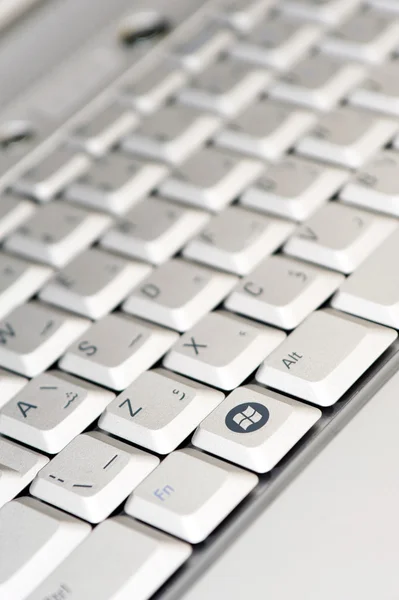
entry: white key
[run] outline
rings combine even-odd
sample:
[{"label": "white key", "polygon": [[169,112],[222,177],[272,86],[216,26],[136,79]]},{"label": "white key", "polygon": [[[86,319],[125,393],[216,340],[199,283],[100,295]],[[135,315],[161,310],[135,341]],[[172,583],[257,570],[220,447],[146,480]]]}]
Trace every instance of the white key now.
[{"label": "white key", "polygon": [[359,316],[399,329],[399,272],[395,265],[399,250],[399,234],[397,230],[384,242],[379,247],[343,284],[331,302],[334,307]]},{"label": "white key", "polygon": [[247,33],[263,19],[275,3],[275,0],[224,0],[221,5],[217,10],[215,17],[217,21],[229,25],[235,30],[240,33]]},{"label": "white key", "polygon": [[322,30],[317,25],[304,23],[277,12],[271,14],[250,33],[248,38],[238,42],[231,47],[229,51],[232,56],[265,67],[269,67],[280,70],[287,70],[303,56],[319,39]]},{"label": "white key", "polygon": [[312,127],[316,121],[316,115],[305,110],[266,99],[255,103],[224,129],[215,136],[216,145],[262,159],[274,161],[279,159],[304,133]]},{"label": "white key", "polygon": [[32,168],[13,184],[13,189],[20,193],[32,197],[41,202],[47,202],[51,200],[72,182],[88,170],[91,162],[89,158],[84,154],[70,149],[66,147],[61,147],[54,150],[40,162]]},{"label": "white key", "polygon": [[237,282],[237,278],[229,274],[222,273],[179,259],[172,259],[152,272],[149,276],[136,287],[123,305],[123,310],[129,313],[179,331],[185,331],[190,328],[196,323],[207,313],[220,303],[232,289]]},{"label": "white key", "polygon": [[25,257],[57,267],[63,267],[71,260],[99,237],[111,223],[111,218],[103,214],[87,211],[60,201],[50,203],[37,210],[33,217],[15,231],[8,239],[5,244],[5,248]]},{"label": "white key", "polygon": [[176,165],[182,162],[214,134],[220,124],[220,119],[215,115],[208,114],[193,108],[179,104],[172,104],[164,107],[154,114],[145,118],[140,126],[121,143],[124,149],[129,152]]},{"label": "white key", "polygon": [[11,255],[0,253],[0,318],[2,318],[17,306],[23,303],[36,293],[49,278],[52,273],[51,269],[43,265],[31,263]]},{"label": "white key", "polygon": [[137,485],[159,464],[159,459],[122,442],[98,432],[87,433],[76,437],[38,473],[30,487],[31,494],[90,522],[97,523],[107,518]]},{"label": "white key", "polygon": [[290,71],[280,76],[270,87],[270,96],[322,111],[329,111],[334,107],[358,84],[365,78],[366,70],[363,66],[355,63],[349,63],[335,57],[318,53],[314,53],[302,60]]},{"label": "white key", "polygon": [[345,279],[343,275],[280,255],[269,257],[264,261],[246,278],[242,279],[225,302],[226,308],[257,320],[285,329],[293,329],[333,294]]},{"label": "white key", "polygon": [[28,485],[34,478],[40,469],[41,469],[49,462],[48,458],[32,450],[23,447],[0,436],[0,507],[10,501]]},{"label": "white key", "polygon": [[169,62],[165,60],[153,68],[137,79],[128,82],[123,86],[121,99],[122,103],[131,105],[136,110],[143,114],[149,114],[154,112],[160,108],[163,104],[185,84],[188,78],[185,72]]},{"label": "white key", "polygon": [[230,203],[263,172],[263,167],[260,162],[249,159],[238,157],[211,147],[207,147],[200,150],[186,161],[160,185],[160,192],[167,197],[195,206],[217,212],[223,209]]},{"label": "white key", "polygon": [[42,374],[32,380],[15,396],[6,404],[0,412],[0,432],[23,443],[43,451],[49,454],[54,454],[60,451],[75,437],[91,424],[114,398],[115,394],[84,381],[77,379],[59,371],[54,370]]},{"label": "white key", "polygon": [[99,427],[112,434],[160,454],[167,454],[176,449],[192,432],[199,423],[224,399],[224,395],[218,391],[177,375],[164,369],[158,369],[143,373],[120,395],[107,407],[99,422]]},{"label": "white key", "polygon": [[294,235],[289,239],[284,248],[285,253],[346,273],[350,273],[357,268],[362,261],[397,228],[396,220],[370,213],[334,202],[326,204],[305,223],[301,225]]},{"label": "white key", "polygon": [[240,275],[248,274],[264,257],[273,252],[284,242],[294,229],[294,225],[286,221],[256,213],[237,206],[231,206],[219,215],[214,217],[203,231],[187,245],[183,252],[184,256],[199,262]]},{"label": "white key", "polygon": [[202,422],[193,437],[192,443],[198,447],[258,473],[268,473],[315,424],[322,414],[319,409],[306,405],[284,396],[254,385],[249,385],[235,390]]},{"label": "white key", "polygon": [[89,534],[91,530],[89,525],[67,514],[34,499],[26,496],[8,503],[0,511],[0,552],[2,559],[0,566],[0,596],[5,599],[22,600],[48,576]]},{"label": "white key", "polygon": [[108,600],[112,598],[120,600],[148,600],[167,579],[184,563],[191,553],[190,546],[163,534],[128,517],[119,516],[108,520],[96,527],[90,536],[32,593],[27,600],[61,599],[66,600],[73,589],[73,600],[87,600],[91,598],[98,600]]},{"label": "white key", "polygon": [[229,29],[209,24],[203,26],[203,29],[191,35],[191,37],[175,46],[173,50],[173,56],[177,61],[181,65],[190,72],[198,73],[212,62],[231,45],[234,40],[234,35]]},{"label": "white key", "polygon": [[254,371],[264,358],[278,346],[285,338],[285,334],[281,331],[267,327],[223,311],[209,313],[193,328],[179,339],[164,359],[163,363],[165,367],[224,390],[230,390],[238,386]]},{"label": "white key", "polygon": [[198,75],[191,84],[181,90],[178,96],[178,100],[188,105],[219,114],[222,116],[232,118],[253,102],[267,86],[271,79],[271,74],[264,70],[245,63],[227,58],[223,58],[209,67]]},{"label": "white key", "polygon": [[396,331],[329,309],[325,309],[311,314],[262,364],[256,375],[256,380],[263,384],[321,406],[330,406],[338,400],[393,342],[397,337]]},{"label": "white key", "polygon": [[317,163],[304,160],[293,155],[288,155],[278,163],[267,165],[262,176],[242,194],[240,200],[241,204],[263,212],[275,214],[282,217],[302,221],[306,219],[329,199],[337,193],[350,176],[346,171]]},{"label": "white key", "polygon": [[389,151],[385,151],[378,154],[359,171],[355,174],[353,178],[342,190],[340,194],[340,198],[343,202],[356,205],[399,217],[399,153]]},{"label": "white key", "polygon": [[20,376],[1,368],[0,369],[0,409],[23,388],[29,381],[25,378]]},{"label": "white key", "polygon": [[370,5],[377,10],[385,11],[383,10],[385,10],[389,12],[399,14],[399,6],[397,2],[397,0],[367,0],[367,4]]},{"label": "white key", "polygon": [[159,197],[150,197],[145,199],[132,208],[118,223],[107,232],[100,242],[102,246],[132,258],[140,259],[155,264],[163,263],[181,249],[183,245],[195,235],[206,223],[209,219],[209,215],[202,211],[177,205]]},{"label": "white key", "polygon": [[36,209],[34,203],[9,192],[2,192],[0,195],[0,240],[2,240],[8,235],[25,222],[28,218],[32,216]]},{"label": "white key", "polygon": [[198,543],[204,540],[252,490],[258,484],[258,479],[255,475],[193,449],[185,449],[170,454],[152,474],[137,488],[125,505],[125,510],[128,514],[192,543]]},{"label": "white key", "polygon": [[386,114],[395,117],[399,117],[399,60],[393,60],[380,65],[369,74],[367,79],[352,92],[349,97],[349,102],[354,105]]},{"label": "white key", "polygon": [[167,174],[168,170],[166,166],[152,162],[136,159],[118,152],[114,152],[104,157],[95,163],[87,174],[70,186],[66,192],[67,198],[76,202],[117,215],[123,214],[144,196],[152,191]]},{"label": "white key", "polygon": [[365,112],[346,107],[342,107],[335,110],[322,118],[320,122],[306,135],[298,142],[296,149],[300,154],[320,160],[337,164],[346,168],[358,169],[374,154],[391,140],[399,128],[395,121]]},{"label": "white key", "polygon": [[338,25],[360,5],[361,0],[284,0],[279,7],[282,11],[295,17],[307,19],[329,25]]},{"label": "white key", "polygon": [[325,52],[351,59],[362,61],[373,64],[380,63],[385,60],[389,53],[393,51],[399,43],[399,21],[392,18],[392,15],[386,15],[377,11],[365,10],[357,13],[344,23],[340,25],[336,31],[331,32],[328,36],[324,38],[320,45],[321,49]]},{"label": "white key", "polygon": [[130,132],[138,124],[138,117],[131,111],[117,103],[113,103],[98,111],[98,110],[75,128],[72,132],[68,141],[70,145],[79,147],[95,157],[100,157],[106,154],[119,140]]},{"label": "white key", "polygon": [[68,350],[59,363],[61,368],[84,378],[117,390],[124,389],[145,370],[153,365],[172,345],[178,337],[176,333],[139,320],[130,318],[119,313],[114,313],[93,324],[89,330],[75,343]]},{"label": "white key", "polygon": [[125,299],[133,287],[151,271],[150,267],[138,262],[134,263],[123,258],[95,248],[90,248],[71,261],[67,267],[60,271],[48,282],[39,295],[42,300],[92,319],[98,319],[106,315]]},{"label": "white key", "polygon": [[77,317],[54,308],[49,307],[36,301],[31,301],[18,307],[6,316],[0,323],[0,365],[28,377],[34,377],[46,369],[59,358],[66,349],[90,324],[88,320]]}]

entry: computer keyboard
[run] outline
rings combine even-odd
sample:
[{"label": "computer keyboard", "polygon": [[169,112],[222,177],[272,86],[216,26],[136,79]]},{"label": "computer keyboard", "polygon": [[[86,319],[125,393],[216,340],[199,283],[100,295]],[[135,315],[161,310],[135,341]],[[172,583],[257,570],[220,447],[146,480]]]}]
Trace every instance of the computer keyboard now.
[{"label": "computer keyboard", "polygon": [[382,360],[396,339],[399,326],[399,276],[394,262],[399,253],[399,13],[395,0],[281,0],[228,0],[210,5],[205,17],[193,23],[191,34],[172,41],[157,63],[134,80],[122,77],[92,112],[76,119],[13,178],[5,169],[11,144],[0,142],[0,165],[8,181],[0,200],[0,600],[150,599],[175,573],[175,579],[216,542],[224,526],[230,528],[239,506],[250,506],[269,478],[277,477],[306,440],[317,439],[319,425],[327,426],[369,369]]}]

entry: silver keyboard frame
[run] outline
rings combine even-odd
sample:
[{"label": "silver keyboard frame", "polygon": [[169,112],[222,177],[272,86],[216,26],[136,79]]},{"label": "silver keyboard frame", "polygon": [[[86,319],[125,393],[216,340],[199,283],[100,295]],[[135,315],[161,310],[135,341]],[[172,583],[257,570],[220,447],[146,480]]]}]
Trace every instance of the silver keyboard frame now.
[{"label": "silver keyboard frame", "polygon": [[[110,99],[114,84],[150,69],[166,49],[197,26],[212,7],[216,7],[220,2],[211,0],[198,7],[198,0],[151,0],[151,6],[170,15],[177,28],[167,38],[149,48],[148,44],[141,44],[129,51],[121,49],[115,53],[115,68],[98,88],[95,99],[88,103],[84,96],[76,98],[77,110],[58,117],[41,114],[37,112],[37,99],[48,100],[54,75],[50,70],[56,67],[74,69],[87,54],[98,49],[115,52],[115,25],[131,3],[131,0],[83,0],[89,7],[82,12],[81,21],[65,35],[65,22],[69,22],[82,0],[68,0],[61,5],[60,0],[47,0],[38,10],[28,15],[0,39],[0,80],[13,83],[7,90],[6,99],[17,98],[8,103],[0,97],[0,125],[7,120],[24,119],[35,121],[43,134],[42,141],[32,149],[15,156],[5,165],[0,161],[0,191],[23,171],[35,163],[48,148],[56,144],[75,121]],[[395,342],[335,406],[324,410],[323,417],[271,473],[260,477],[260,482],[253,492],[204,543],[197,546],[191,558],[153,597],[157,600],[178,600],[196,580],[204,575],[206,571],[240,535],[276,498],[372,397],[399,368],[399,341]],[[10,77],[10,72],[4,70],[7,65],[22,64],[33,41],[42,37],[44,41],[35,65],[29,60],[16,77]],[[148,0],[136,0],[134,10],[148,9]],[[57,46],[46,45],[49,38],[57,39]],[[88,5],[95,7],[94,16]],[[40,78],[40,72],[48,74]]]}]

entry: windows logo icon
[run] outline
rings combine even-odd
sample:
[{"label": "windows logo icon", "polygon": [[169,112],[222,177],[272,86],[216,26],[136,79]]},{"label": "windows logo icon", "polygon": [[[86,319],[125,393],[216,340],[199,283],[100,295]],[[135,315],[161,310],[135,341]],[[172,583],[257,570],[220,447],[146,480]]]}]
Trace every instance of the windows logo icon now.
[{"label": "windows logo icon", "polygon": [[257,403],[245,403],[237,406],[230,410],[226,416],[225,423],[229,430],[236,433],[250,433],[258,430],[266,424],[269,419],[269,411],[263,404]]}]

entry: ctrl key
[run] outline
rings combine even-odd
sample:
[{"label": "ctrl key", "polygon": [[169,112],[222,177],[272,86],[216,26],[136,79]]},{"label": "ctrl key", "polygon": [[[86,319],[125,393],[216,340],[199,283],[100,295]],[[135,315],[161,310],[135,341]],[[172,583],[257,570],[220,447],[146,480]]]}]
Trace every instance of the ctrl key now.
[{"label": "ctrl key", "polygon": [[143,525],[126,516],[112,518],[101,523],[33,593],[26,600],[99,600],[148,600],[152,595],[187,559],[191,553],[190,546]]},{"label": "ctrl key", "polygon": [[165,531],[192,543],[202,542],[252,490],[258,484],[258,476],[193,449],[189,448],[171,453],[134,491],[125,504],[126,513]]}]

